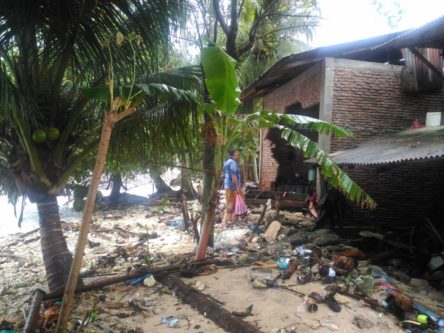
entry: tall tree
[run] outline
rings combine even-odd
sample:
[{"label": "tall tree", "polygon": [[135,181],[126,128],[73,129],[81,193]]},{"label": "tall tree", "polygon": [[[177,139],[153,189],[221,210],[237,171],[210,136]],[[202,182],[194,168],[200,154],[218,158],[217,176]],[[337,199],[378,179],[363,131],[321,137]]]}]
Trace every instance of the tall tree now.
[{"label": "tall tree", "polygon": [[[128,63],[133,63],[133,52],[129,48],[134,47],[140,55],[136,60],[138,67],[153,72],[157,67],[159,55],[166,53],[171,24],[180,17],[185,8],[182,0],[129,0],[125,1],[65,0],[48,1],[44,0],[5,0],[0,2],[0,161],[1,174],[7,176],[0,179],[0,192],[9,194],[12,200],[23,194],[38,205],[42,251],[50,290],[60,289],[65,283],[72,260],[62,233],[57,200],[57,195],[82,162],[97,149],[100,135],[100,125],[105,120],[100,103],[87,99],[80,88],[102,85],[119,77],[108,78],[108,64],[112,63],[115,72],[125,77]],[[115,43],[104,48],[103,43],[119,33],[127,34],[136,33],[138,42],[132,46],[115,47]]]}]

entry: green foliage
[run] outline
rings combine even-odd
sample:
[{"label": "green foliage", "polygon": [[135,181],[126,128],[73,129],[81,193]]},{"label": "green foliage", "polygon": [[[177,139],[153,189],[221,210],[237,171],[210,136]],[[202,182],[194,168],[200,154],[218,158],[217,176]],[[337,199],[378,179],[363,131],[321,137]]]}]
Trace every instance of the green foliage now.
[{"label": "green foliage", "polygon": [[201,50],[201,59],[205,75],[205,83],[210,95],[216,104],[216,108],[227,114],[234,114],[240,103],[238,96],[241,95],[235,70],[236,61],[230,57],[219,47],[208,47]]},{"label": "green foliage", "polygon": [[[337,188],[341,191],[351,200],[363,207],[374,208],[376,204],[371,197],[367,194],[355,183],[351,179],[338,165],[331,160],[327,153],[320,149],[317,143],[311,140],[297,131],[297,129],[307,129],[312,131],[316,131],[321,134],[341,137],[354,135],[351,131],[337,126],[324,121],[304,116],[272,113],[263,110],[249,116],[245,120],[234,117],[230,112],[222,113],[223,120],[219,126],[223,131],[225,142],[224,148],[230,147],[245,134],[245,125],[249,125],[251,129],[276,127],[282,131],[282,137],[292,146],[302,151],[305,157],[314,159],[320,166],[320,171],[333,187]],[[212,86],[212,89],[208,89],[210,96],[214,99],[223,95],[225,104],[234,104],[237,97],[234,92],[237,87],[231,85],[222,88],[220,84]],[[211,73],[211,80],[218,82],[236,82],[231,78],[226,78],[225,75],[235,75],[234,71],[217,71],[213,70]],[[224,53],[218,52],[217,56],[228,60],[221,59],[218,63],[223,63],[230,60],[228,56]],[[201,56],[204,60],[206,55]],[[223,156],[223,148],[221,154]],[[206,69],[204,65],[205,74]]]},{"label": "green foliage", "polygon": [[[101,1],[85,1],[67,0],[62,2],[37,0],[30,2],[7,0],[0,2],[0,53],[2,60],[0,67],[0,156],[4,163],[0,165],[1,174],[8,177],[0,179],[0,192],[15,193],[30,195],[36,192],[42,194],[56,194],[73,175],[80,180],[87,176],[99,141],[101,124],[103,120],[103,102],[89,99],[81,92],[82,88],[89,87],[113,86],[113,81],[124,87],[121,94],[135,102],[134,94],[126,91],[127,84],[147,73],[156,72],[159,59],[165,59],[169,45],[169,34],[181,24],[185,7],[183,0],[161,1],[157,0]],[[59,138],[54,131],[50,139],[40,143],[33,142],[32,133],[50,126],[59,130]],[[107,70],[111,62],[114,72],[113,78],[109,79]],[[20,184],[20,190],[11,188],[10,184]]]}]

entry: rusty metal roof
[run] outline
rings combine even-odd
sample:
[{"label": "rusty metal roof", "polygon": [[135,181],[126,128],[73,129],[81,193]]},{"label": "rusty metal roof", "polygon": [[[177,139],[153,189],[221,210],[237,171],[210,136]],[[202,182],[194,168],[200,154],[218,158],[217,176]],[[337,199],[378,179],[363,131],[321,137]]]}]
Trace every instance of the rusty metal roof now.
[{"label": "rusty metal roof", "polygon": [[410,129],[393,134],[380,137],[362,144],[356,148],[344,151],[341,151],[330,154],[331,158],[340,165],[373,165],[395,163],[417,160],[435,159],[444,157],[444,126],[438,126],[436,127],[427,127],[416,129]]}]

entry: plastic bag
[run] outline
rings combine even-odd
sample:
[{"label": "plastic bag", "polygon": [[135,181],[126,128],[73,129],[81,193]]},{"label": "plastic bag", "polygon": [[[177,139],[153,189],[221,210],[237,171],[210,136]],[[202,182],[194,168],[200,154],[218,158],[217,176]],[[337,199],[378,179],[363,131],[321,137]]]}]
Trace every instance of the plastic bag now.
[{"label": "plastic bag", "polygon": [[236,194],[235,210],[234,212],[236,216],[241,216],[247,213],[247,207],[243,198],[241,194],[239,193]]}]

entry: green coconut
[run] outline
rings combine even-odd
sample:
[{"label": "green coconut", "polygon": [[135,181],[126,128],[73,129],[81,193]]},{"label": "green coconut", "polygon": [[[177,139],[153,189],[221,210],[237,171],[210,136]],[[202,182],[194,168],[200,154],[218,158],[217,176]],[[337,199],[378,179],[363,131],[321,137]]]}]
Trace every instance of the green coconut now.
[{"label": "green coconut", "polygon": [[47,139],[47,135],[45,131],[43,130],[39,129],[35,131],[32,136],[34,142],[39,143],[44,143]]}]

